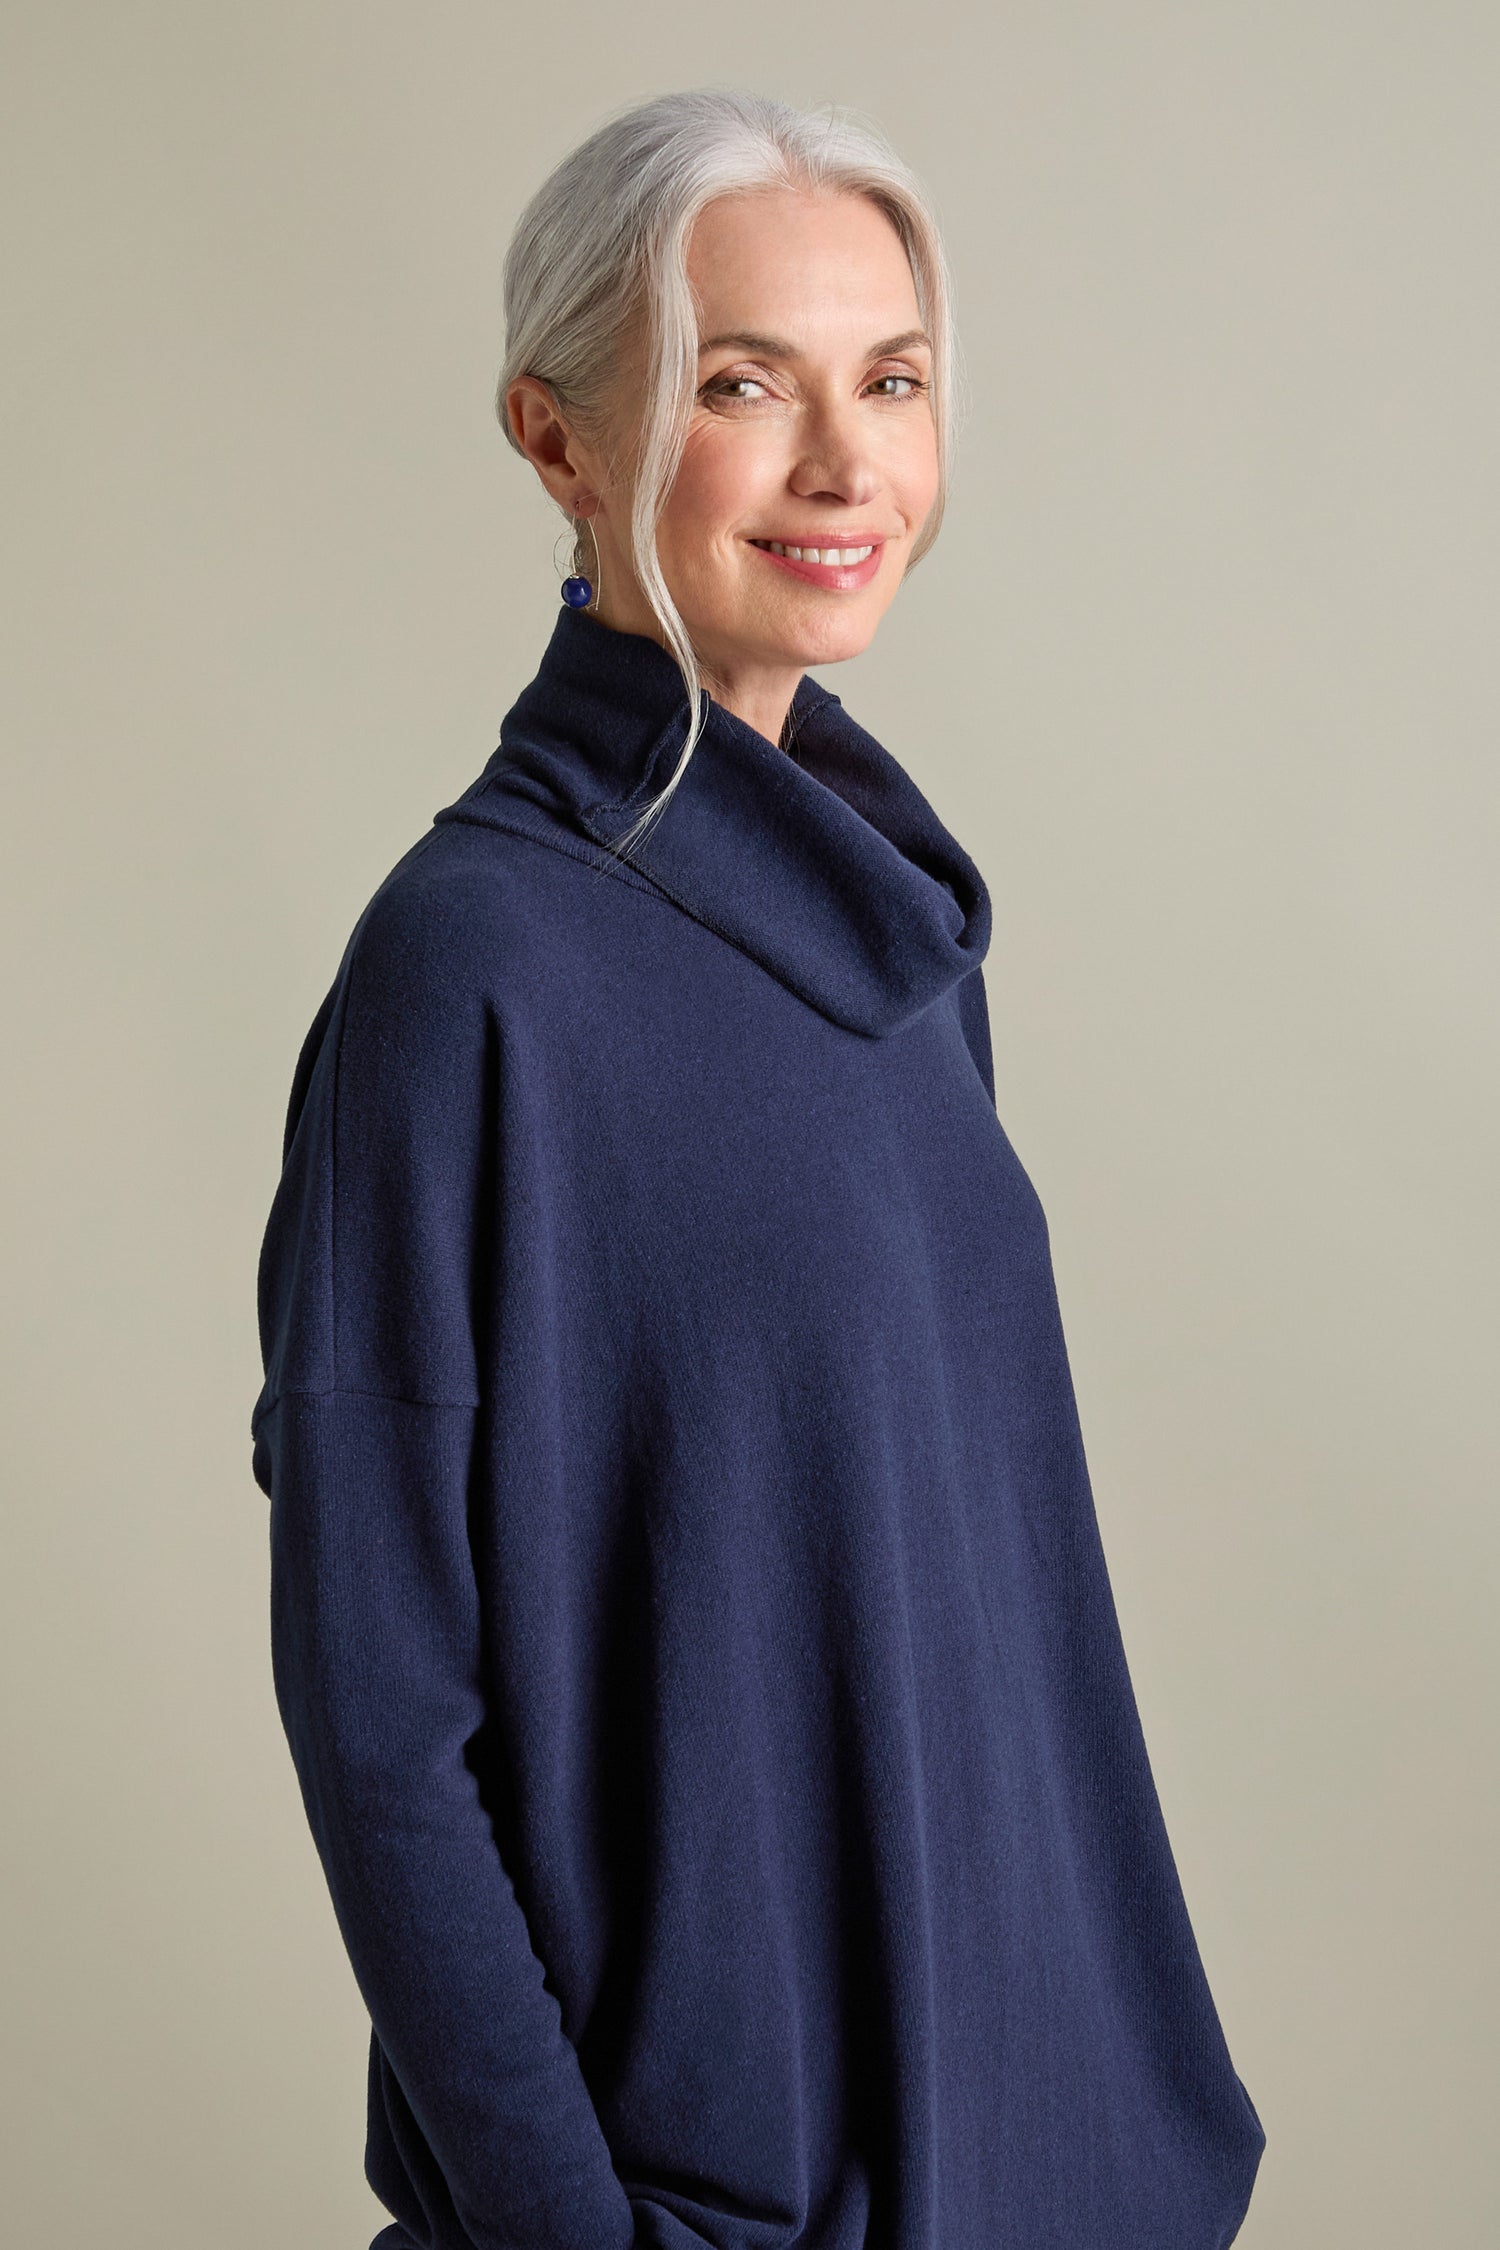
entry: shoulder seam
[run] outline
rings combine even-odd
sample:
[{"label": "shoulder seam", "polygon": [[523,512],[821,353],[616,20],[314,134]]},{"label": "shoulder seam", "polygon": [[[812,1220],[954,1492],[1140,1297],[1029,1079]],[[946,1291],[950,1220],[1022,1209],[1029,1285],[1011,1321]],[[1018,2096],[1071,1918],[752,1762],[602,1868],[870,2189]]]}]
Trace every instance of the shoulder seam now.
[{"label": "shoulder seam", "polygon": [[287,1399],[325,1400],[339,1398],[362,1398],[442,1411],[475,1412],[481,1403],[476,1397],[462,1400],[418,1397],[334,1383],[320,1390],[307,1386],[291,1385],[280,1388],[259,1404],[252,1418],[252,1435],[278,1404]]}]

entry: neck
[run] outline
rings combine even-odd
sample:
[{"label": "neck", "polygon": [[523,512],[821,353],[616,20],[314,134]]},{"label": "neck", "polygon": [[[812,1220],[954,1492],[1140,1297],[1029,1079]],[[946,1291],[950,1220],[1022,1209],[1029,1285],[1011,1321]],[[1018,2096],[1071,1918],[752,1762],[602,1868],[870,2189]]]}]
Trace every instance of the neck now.
[{"label": "neck", "polygon": [[775,745],[780,745],[791,703],[802,676],[802,669],[727,666],[721,661],[711,669],[705,664],[705,680],[717,702]]}]

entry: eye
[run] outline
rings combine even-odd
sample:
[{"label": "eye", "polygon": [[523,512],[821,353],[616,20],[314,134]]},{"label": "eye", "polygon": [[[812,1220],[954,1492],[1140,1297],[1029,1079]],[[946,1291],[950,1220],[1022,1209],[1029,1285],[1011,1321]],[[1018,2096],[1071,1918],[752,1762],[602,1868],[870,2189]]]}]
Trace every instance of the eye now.
[{"label": "eye", "polygon": [[745,375],[734,375],[718,379],[705,386],[705,395],[733,398],[744,398],[749,391],[768,396],[767,387],[761,379]]},{"label": "eye", "polygon": [[927,387],[920,379],[910,375],[892,372],[876,379],[872,389],[884,385],[897,384],[906,385],[904,390],[885,390],[879,394],[892,398],[904,398],[917,395]]}]

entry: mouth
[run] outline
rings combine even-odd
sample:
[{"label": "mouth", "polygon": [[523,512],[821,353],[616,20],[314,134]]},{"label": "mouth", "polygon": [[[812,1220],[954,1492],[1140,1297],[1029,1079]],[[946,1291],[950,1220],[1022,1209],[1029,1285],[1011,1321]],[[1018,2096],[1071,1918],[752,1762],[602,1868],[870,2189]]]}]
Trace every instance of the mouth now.
[{"label": "mouth", "polygon": [[854,590],[868,583],[878,571],[883,553],[884,541],[840,544],[803,545],[766,539],[752,539],[748,543],[778,568],[811,583],[838,591]]}]

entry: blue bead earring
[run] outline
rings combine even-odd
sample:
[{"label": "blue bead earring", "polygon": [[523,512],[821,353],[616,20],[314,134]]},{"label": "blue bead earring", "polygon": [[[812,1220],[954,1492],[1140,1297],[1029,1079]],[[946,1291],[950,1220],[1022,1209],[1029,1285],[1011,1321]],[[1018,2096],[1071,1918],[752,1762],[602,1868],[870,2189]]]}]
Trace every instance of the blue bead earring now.
[{"label": "blue bead earring", "polygon": [[[597,537],[590,521],[589,528],[595,556],[595,582],[578,572],[565,578],[561,587],[562,600],[571,609],[584,610],[594,601],[597,589],[596,582],[603,579],[599,566],[599,553]],[[581,517],[574,520],[581,524],[590,520]],[[575,533],[575,558],[578,537]]]}]

